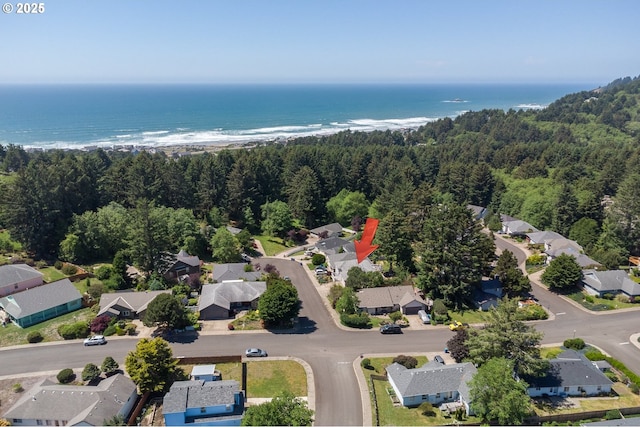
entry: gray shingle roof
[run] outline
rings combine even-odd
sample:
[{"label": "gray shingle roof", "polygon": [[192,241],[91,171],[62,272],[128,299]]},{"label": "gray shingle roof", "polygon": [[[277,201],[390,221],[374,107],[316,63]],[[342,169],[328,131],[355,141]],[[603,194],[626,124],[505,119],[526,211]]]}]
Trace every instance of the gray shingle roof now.
[{"label": "gray shingle roof", "polygon": [[90,425],[104,425],[105,420],[110,419],[121,411],[125,403],[136,390],[136,386],[132,380],[121,374],[117,374],[101,381],[97,386],[78,386],[58,384],[45,380],[28,391],[4,416],[5,418],[53,420],[66,420],[68,425],[83,423]]},{"label": "gray shingle roof", "polygon": [[520,220],[514,220],[510,221],[506,221],[503,225],[508,228],[510,233],[525,233],[536,232],[539,230],[527,222]]},{"label": "gray shingle roof", "polygon": [[42,278],[43,274],[31,267],[25,264],[13,264],[11,265],[6,265],[0,266],[0,288],[13,287],[15,284],[36,278]]},{"label": "gray shingle roof", "polygon": [[403,306],[412,301],[418,301],[424,304],[428,303],[420,296],[415,293],[413,286],[409,285],[405,286],[393,286],[373,288],[365,288],[358,291],[357,295],[360,301],[359,307],[364,308],[378,308],[389,307],[397,304],[398,305]]},{"label": "gray shingle roof", "polygon": [[58,281],[43,285],[24,291],[4,297],[0,299],[0,306],[4,307],[5,311],[15,318],[20,319],[56,306],[68,303],[83,298],[78,291],[68,279],[63,279]]},{"label": "gray shingle roof", "polygon": [[131,291],[102,294],[100,300],[100,310],[97,315],[101,315],[112,310],[113,307],[118,306],[126,307],[135,313],[139,313],[147,308],[148,304],[160,294],[171,293],[171,290],[160,290],[156,291],[151,291],[137,292]]},{"label": "gray shingle roof", "polygon": [[613,384],[594,364],[583,356],[574,351],[565,351],[549,361],[551,365],[548,373],[544,377],[534,378],[525,378],[530,388],[539,387],[564,387],[587,386],[608,385]]},{"label": "gray shingle roof", "polygon": [[177,261],[181,261],[188,265],[196,267],[200,265],[200,261],[199,257],[190,255],[185,251],[181,250],[176,256]]},{"label": "gray shingle roof", "polygon": [[226,281],[221,283],[203,285],[198,307],[198,310],[201,311],[208,307],[215,305],[224,308],[229,309],[231,303],[238,302],[248,302],[253,301],[261,296],[265,292],[267,287],[266,282],[230,281]]},{"label": "gray shingle roof", "polygon": [[216,282],[220,282],[230,280],[240,280],[240,279],[252,281],[258,280],[261,276],[261,272],[251,271],[248,272],[244,270],[246,265],[246,263],[228,263],[224,264],[214,264],[213,266],[212,279]]},{"label": "gray shingle roof", "polygon": [[193,381],[175,381],[168,392],[163,399],[163,414],[185,412],[187,408],[198,408],[229,404],[233,405],[235,402],[235,394],[240,391],[239,384],[236,380],[207,381],[197,380]]},{"label": "gray shingle roof", "polygon": [[473,364],[469,363],[461,363],[446,365],[429,362],[421,367],[414,369],[408,369],[398,363],[394,363],[387,368],[387,372],[390,378],[391,378],[403,397],[407,397],[425,395],[434,395],[438,393],[452,392],[457,391],[462,396],[465,401],[469,402],[469,389],[467,383],[477,371]]},{"label": "gray shingle roof", "polygon": [[320,235],[322,232],[327,231],[329,236],[336,234],[338,234],[339,235],[342,231],[343,227],[338,223],[333,223],[325,225],[309,230],[313,234]]},{"label": "gray shingle roof", "polygon": [[630,279],[625,271],[621,270],[598,271],[596,270],[583,270],[583,283],[600,292],[604,292],[621,291],[631,296],[640,296],[640,284]]}]

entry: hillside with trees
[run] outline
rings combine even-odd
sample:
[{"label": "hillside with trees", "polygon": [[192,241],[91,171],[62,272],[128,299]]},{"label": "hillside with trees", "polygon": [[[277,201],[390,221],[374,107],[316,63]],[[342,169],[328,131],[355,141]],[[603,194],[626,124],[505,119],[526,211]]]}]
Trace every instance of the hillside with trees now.
[{"label": "hillside with trees", "polygon": [[[156,269],[164,253],[185,249],[192,254],[212,257],[214,242],[218,257],[234,259],[234,255],[219,249],[240,244],[216,234],[216,229],[231,222],[237,227],[287,238],[293,231],[339,220],[345,226],[363,223],[363,215],[380,218],[381,251],[391,262],[394,269],[417,274],[424,289],[433,288],[435,278],[429,276],[429,264],[445,262],[432,256],[442,242],[435,241],[436,230],[447,226],[451,235],[469,236],[477,233],[456,206],[471,204],[488,207],[491,212],[511,215],[542,229],[554,230],[578,241],[591,258],[612,267],[625,263],[628,255],[640,255],[640,78],[623,78],[597,90],[568,94],[542,110],[481,110],[435,121],[415,130],[363,132],[344,131],[335,135],[299,138],[283,143],[270,143],[244,150],[230,150],[172,158],[163,153],[147,153],[50,151],[28,153],[14,145],[0,146],[0,225],[36,259],[61,260],[79,263],[110,261],[118,254],[147,272]],[[491,260],[476,255],[490,249],[488,242],[472,239],[458,242],[473,258],[473,265],[449,265],[450,273],[465,284],[477,280],[477,275]],[[448,302],[457,304],[467,293],[468,288],[441,290]],[[445,208],[456,214],[456,221],[439,211]]]}]

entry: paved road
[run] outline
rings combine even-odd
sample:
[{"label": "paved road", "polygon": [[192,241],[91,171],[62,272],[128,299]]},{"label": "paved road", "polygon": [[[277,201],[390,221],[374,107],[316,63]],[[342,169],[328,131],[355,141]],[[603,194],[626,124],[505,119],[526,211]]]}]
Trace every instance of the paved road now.
[{"label": "paved road", "polygon": [[[353,363],[362,353],[391,353],[436,352],[441,351],[452,334],[446,327],[425,326],[422,330],[410,330],[400,335],[381,335],[376,331],[348,331],[337,327],[304,266],[288,259],[269,258],[260,260],[261,264],[272,263],[283,276],[289,276],[297,288],[303,304],[298,327],[295,331],[266,333],[237,332],[219,335],[202,335],[194,339],[184,338],[184,342],[172,342],[174,355],[180,356],[241,354],[247,347],[254,346],[267,349],[270,356],[292,356],[305,360],[314,373],[316,425],[363,425],[362,403],[359,386],[353,368]],[[574,335],[598,346],[636,371],[640,365],[640,351],[629,343],[629,337],[637,331],[638,310],[597,315],[587,312],[534,284],[534,294],[552,314],[551,320],[536,322],[536,328],[544,333],[543,343],[559,343]],[[81,343],[43,344],[3,350],[1,354],[0,376],[46,370],[56,371],[66,367],[81,367],[90,362],[100,364],[106,355],[110,355],[122,364],[126,354],[134,348],[136,341],[128,338],[113,338],[106,346],[84,347]],[[512,251],[520,261],[526,254],[509,242],[498,239],[498,247]]]}]

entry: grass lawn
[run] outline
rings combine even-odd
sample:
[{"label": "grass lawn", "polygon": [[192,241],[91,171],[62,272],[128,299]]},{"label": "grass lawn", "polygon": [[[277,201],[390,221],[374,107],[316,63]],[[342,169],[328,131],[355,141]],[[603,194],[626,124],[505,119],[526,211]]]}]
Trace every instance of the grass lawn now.
[{"label": "grass lawn", "polygon": [[259,315],[258,315],[257,311],[249,311],[246,315],[234,320],[230,322],[234,326],[235,330],[261,330],[263,329],[260,323]]},{"label": "grass lawn", "polygon": [[486,313],[476,309],[471,309],[467,310],[457,311],[449,310],[449,316],[452,321],[457,320],[463,323],[467,323],[471,324],[478,323],[484,323],[486,320]]},{"label": "grass lawn", "polygon": [[45,276],[43,277],[44,281],[48,283],[63,279],[67,277],[66,275],[59,270],[55,269],[56,268],[52,266],[48,267],[47,267],[37,270]]},{"label": "grass lawn", "polygon": [[[392,425],[396,426],[427,425],[447,425],[455,423],[453,418],[445,418],[440,411],[434,408],[434,415],[430,416],[422,415],[419,409],[415,408],[409,408],[399,405],[394,405],[390,395],[393,392],[389,381],[375,380],[374,383],[378,404],[380,420],[380,425],[385,426]],[[362,369],[369,389],[371,385],[370,376],[374,374],[382,375],[386,367],[392,363],[393,357],[386,357],[384,358],[374,358],[370,359],[374,370]],[[416,357],[419,367],[427,362],[427,358],[423,356]],[[465,421],[479,421],[474,416]],[[372,419],[375,424],[375,414],[372,414]],[[372,411],[373,409],[373,400],[372,402]]]},{"label": "grass lawn", "polygon": [[[247,397],[258,397],[263,398],[274,397],[284,391],[290,391],[296,396],[307,396],[307,386],[306,373],[302,365],[294,361],[281,361],[256,360],[247,363]],[[242,378],[241,363],[224,363],[222,364],[216,364],[216,369],[220,371],[223,379],[232,379],[241,383]]]},{"label": "grass lawn", "polygon": [[95,315],[90,308],[84,308],[32,326],[24,329],[13,324],[9,324],[4,328],[0,328],[0,347],[3,347],[15,345],[28,344],[26,336],[32,331],[40,331],[44,338],[43,342],[52,341],[60,341],[63,339],[57,334],[57,329],[60,325],[83,320],[89,321],[95,317]]},{"label": "grass lawn", "polygon": [[258,236],[254,236],[254,238],[260,241],[264,250],[266,251],[265,255],[269,256],[273,256],[287,249],[287,246],[284,245],[282,239],[274,237],[263,235]]},{"label": "grass lawn", "polygon": [[614,397],[606,397],[600,398],[596,397],[584,398],[570,398],[577,403],[574,407],[558,408],[553,408],[546,405],[535,405],[535,413],[540,416],[583,412],[615,409],[627,407],[635,407],[640,406],[640,396],[633,394],[625,384],[619,382],[615,382],[612,387],[618,396]]}]

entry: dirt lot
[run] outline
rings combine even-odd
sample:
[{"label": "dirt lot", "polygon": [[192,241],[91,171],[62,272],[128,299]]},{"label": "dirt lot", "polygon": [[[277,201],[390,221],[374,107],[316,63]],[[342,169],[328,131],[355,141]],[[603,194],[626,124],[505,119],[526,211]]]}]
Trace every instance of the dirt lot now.
[{"label": "dirt lot", "polygon": [[[0,417],[3,417],[6,412],[32,387],[47,377],[45,376],[32,376],[30,377],[25,377],[13,379],[8,379],[0,380]],[[22,392],[16,392],[12,389],[17,382],[22,386],[23,390]],[[53,375],[53,381],[57,381]]]}]

